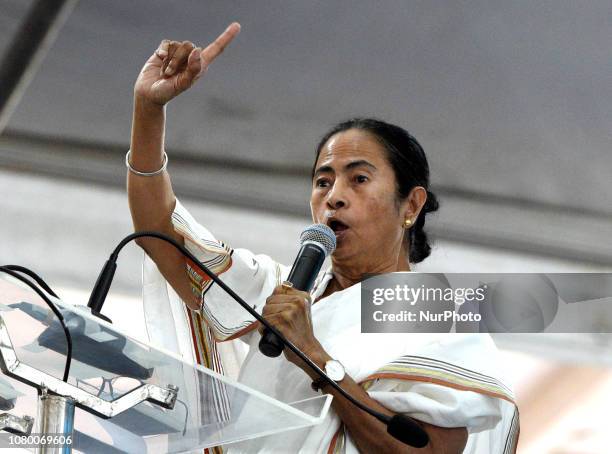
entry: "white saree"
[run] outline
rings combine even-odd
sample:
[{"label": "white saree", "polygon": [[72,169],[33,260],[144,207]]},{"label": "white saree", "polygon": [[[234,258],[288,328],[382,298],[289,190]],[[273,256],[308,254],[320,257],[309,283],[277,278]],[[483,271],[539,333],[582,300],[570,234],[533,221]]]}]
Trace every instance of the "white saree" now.
[{"label": "white saree", "polygon": [[[497,351],[489,335],[479,334],[361,334],[360,329],[360,285],[356,285],[322,299],[312,306],[312,322],[315,335],[326,351],[344,365],[348,374],[365,388],[371,397],[389,409],[441,427],[466,427],[469,435],[464,454],[515,454],[519,430],[518,413],[510,387],[505,381],[497,360]],[[269,358],[261,354],[257,346],[260,337],[252,322],[252,317],[187,261],[186,266],[194,291],[203,298],[201,311],[189,311],[167,284],[151,260],[145,257],[143,295],[146,322],[151,342],[180,354],[185,360],[198,363],[222,373],[224,367],[215,343],[238,337],[249,345],[249,352],[240,369],[239,381],[246,385],[283,402],[293,402],[315,396],[308,375],[283,357]],[[197,223],[178,201],[172,218],[176,231],[183,235],[188,249],[214,271],[222,274],[222,279],[259,312],[273,289],[288,275],[289,269],[264,255],[256,255],[244,249],[232,249],[217,240],[204,227]],[[322,425],[224,446],[223,452],[266,453],[357,453],[357,448],[338,416],[331,409]],[[313,300],[324,291],[331,274],[327,272],[320,275],[313,291]]]}]

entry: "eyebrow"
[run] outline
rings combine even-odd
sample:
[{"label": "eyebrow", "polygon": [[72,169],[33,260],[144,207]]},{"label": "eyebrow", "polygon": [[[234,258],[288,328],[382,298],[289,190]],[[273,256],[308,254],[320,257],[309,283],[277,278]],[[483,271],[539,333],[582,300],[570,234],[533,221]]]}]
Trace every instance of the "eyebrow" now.
[{"label": "eyebrow", "polygon": [[[344,170],[350,170],[359,167],[367,167],[374,172],[378,169],[374,165],[369,162],[365,160],[357,160],[349,163],[344,166]],[[334,173],[334,169],[330,166],[326,165],[327,166],[322,166],[317,169],[316,170],[313,175],[313,179],[322,173]]]}]

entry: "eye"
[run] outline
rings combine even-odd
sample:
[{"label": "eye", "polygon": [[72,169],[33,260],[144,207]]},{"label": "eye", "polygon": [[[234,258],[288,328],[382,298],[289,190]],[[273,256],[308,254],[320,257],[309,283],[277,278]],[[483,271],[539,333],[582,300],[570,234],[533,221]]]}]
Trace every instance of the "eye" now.
[{"label": "eye", "polygon": [[329,185],[329,180],[326,178],[320,178],[315,181],[315,187],[322,188],[328,187]]},{"label": "eye", "polygon": [[365,175],[358,175],[355,177],[355,181],[358,183],[364,183],[370,179]]}]

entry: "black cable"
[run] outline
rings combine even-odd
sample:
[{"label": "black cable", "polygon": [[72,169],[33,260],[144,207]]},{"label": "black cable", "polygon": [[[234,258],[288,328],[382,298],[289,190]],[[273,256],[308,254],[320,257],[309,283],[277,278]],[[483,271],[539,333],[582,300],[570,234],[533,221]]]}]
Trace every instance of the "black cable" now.
[{"label": "black cable", "polygon": [[330,385],[351,403],[367,413],[388,425],[394,417],[389,416],[374,410],[359,401],[355,399],[329,377],[299,349],[258,313],[252,308],[214,273],[199,260],[187,249],[172,238],[161,233],[150,231],[144,231],[130,234],[121,241],[110,256],[107,263],[112,263],[116,262],[119,253],[124,246],[131,241],[137,238],[148,237],[158,238],[171,244],[184,255],[194,262],[198,267],[258,321],[281,339],[289,349],[301,359]]},{"label": "black cable", "polygon": [[29,269],[22,266],[16,265],[4,265],[4,268],[22,273],[27,275],[36,281],[37,284],[41,287],[49,294],[59,299],[57,295],[40,276],[33,271]]},{"label": "black cable", "polygon": [[[5,266],[0,266],[0,270],[23,282],[35,291],[45,302],[57,317],[65,333],[67,344],[67,350],[66,361],[64,369],[63,381],[67,383],[68,380],[72,357],[72,339],[69,331],[66,326],[64,318],[53,302],[38,288],[30,281],[18,273],[18,271],[13,270]],[[54,295],[52,291],[50,293]],[[35,276],[36,274],[32,272]],[[31,271],[26,269],[24,270]]]}]

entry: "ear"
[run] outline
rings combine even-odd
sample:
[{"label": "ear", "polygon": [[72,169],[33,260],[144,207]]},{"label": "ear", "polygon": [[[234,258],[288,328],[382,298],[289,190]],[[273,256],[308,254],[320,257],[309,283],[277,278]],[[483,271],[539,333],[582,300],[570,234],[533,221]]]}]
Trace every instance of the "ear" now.
[{"label": "ear", "polygon": [[421,210],[425,204],[427,199],[427,193],[426,189],[421,186],[415,186],[411,191],[408,196],[402,202],[400,210],[403,214],[403,220],[410,219],[415,222]]}]

